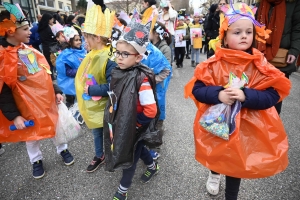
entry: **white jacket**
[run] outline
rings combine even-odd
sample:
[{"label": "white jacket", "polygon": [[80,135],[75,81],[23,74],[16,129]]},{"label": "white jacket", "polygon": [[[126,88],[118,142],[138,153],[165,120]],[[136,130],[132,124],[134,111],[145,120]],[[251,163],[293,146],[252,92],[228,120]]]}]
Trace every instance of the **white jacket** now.
[{"label": "white jacket", "polygon": [[163,14],[162,12],[162,14],[159,21],[161,21],[164,25],[165,23],[165,25],[168,30],[170,34],[174,36],[175,34],[175,25],[178,14],[176,10],[175,10],[171,7],[169,7],[169,10],[167,14]]}]

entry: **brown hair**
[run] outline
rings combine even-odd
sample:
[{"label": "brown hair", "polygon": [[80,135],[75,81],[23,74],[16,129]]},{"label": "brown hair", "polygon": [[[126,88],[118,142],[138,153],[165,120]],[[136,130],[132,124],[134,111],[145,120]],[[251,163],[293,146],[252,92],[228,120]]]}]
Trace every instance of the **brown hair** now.
[{"label": "brown hair", "polygon": [[[256,48],[257,44],[256,43],[256,30],[254,24],[253,27],[253,39],[252,43],[250,47],[247,51],[252,48]],[[224,34],[224,36],[222,40],[221,41],[221,45],[223,48],[227,48],[229,47],[225,46],[225,43],[224,43],[226,35],[227,35],[227,31],[225,31]]]},{"label": "brown hair", "polygon": [[[113,47],[112,47],[110,39],[102,36],[98,36],[100,37],[100,43],[101,41],[102,45],[111,47],[110,48],[110,51],[108,55],[111,56],[113,52]],[[85,35],[83,36],[87,38],[92,37],[94,38],[99,37],[93,34],[87,33],[82,33]]]},{"label": "brown hair", "polygon": [[110,40],[108,38],[101,36],[97,36],[93,34],[88,33],[84,33],[84,37],[89,38],[90,37],[97,38],[95,37],[100,37],[100,42],[105,46],[109,46],[110,44]]},{"label": "brown hair", "polygon": [[69,43],[70,47],[73,48],[74,48],[74,45],[75,37],[78,36],[81,41],[81,39],[79,35],[75,35],[73,38],[70,38]]},{"label": "brown hair", "polygon": [[[166,34],[163,35],[164,40],[166,41],[169,46],[172,42],[171,34],[169,32],[163,23],[157,21],[156,23],[161,27],[162,27],[162,28]],[[154,32],[152,33],[156,33],[156,31],[155,26],[152,31]],[[160,38],[159,39],[160,41]]]}]

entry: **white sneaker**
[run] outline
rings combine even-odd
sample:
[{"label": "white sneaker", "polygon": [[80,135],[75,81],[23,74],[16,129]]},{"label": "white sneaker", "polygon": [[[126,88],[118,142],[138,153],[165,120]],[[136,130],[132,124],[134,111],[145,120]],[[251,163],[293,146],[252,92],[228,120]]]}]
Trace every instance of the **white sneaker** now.
[{"label": "white sneaker", "polygon": [[209,175],[206,185],[207,191],[212,195],[217,195],[219,191],[220,182],[221,176],[220,174],[212,174],[210,170]]},{"label": "white sneaker", "polygon": [[5,149],[1,148],[0,151],[0,155],[2,155],[5,151]]}]

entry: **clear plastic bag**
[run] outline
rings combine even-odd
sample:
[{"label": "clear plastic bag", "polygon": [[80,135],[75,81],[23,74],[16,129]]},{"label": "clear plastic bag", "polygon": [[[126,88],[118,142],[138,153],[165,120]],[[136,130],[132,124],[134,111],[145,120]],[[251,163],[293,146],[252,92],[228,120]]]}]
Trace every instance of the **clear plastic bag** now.
[{"label": "clear plastic bag", "polygon": [[241,102],[237,101],[235,101],[231,106],[229,105],[223,104],[225,103],[215,105],[211,107],[204,113],[200,119],[200,124],[204,129],[213,134],[225,140],[229,140],[229,136],[235,131],[236,127],[236,117],[239,112],[240,112],[241,108]]},{"label": "clear plastic bag", "polygon": [[204,113],[200,119],[200,124],[204,129],[213,134],[223,139],[228,140],[229,140],[230,126],[230,124],[231,106],[221,103],[223,104],[218,104],[211,107]]},{"label": "clear plastic bag", "polygon": [[64,103],[60,103],[58,106],[58,115],[59,113],[58,121],[56,129],[56,135],[55,137],[56,141],[56,145],[65,144],[83,135],[81,127],[77,121],[75,119],[72,114],[68,109]]},{"label": "clear plastic bag", "polygon": [[79,111],[78,104],[77,102],[73,104],[69,109],[69,110],[72,114],[76,121],[81,125],[82,125],[84,124],[84,120]]}]

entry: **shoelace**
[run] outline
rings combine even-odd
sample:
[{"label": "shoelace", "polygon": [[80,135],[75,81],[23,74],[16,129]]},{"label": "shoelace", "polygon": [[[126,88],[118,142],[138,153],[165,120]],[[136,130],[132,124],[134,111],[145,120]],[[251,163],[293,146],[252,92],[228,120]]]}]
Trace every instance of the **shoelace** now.
[{"label": "shoelace", "polygon": [[210,178],[210,183],[217,184],[219,184],[220,176],[216,175],[211,175]]}]

